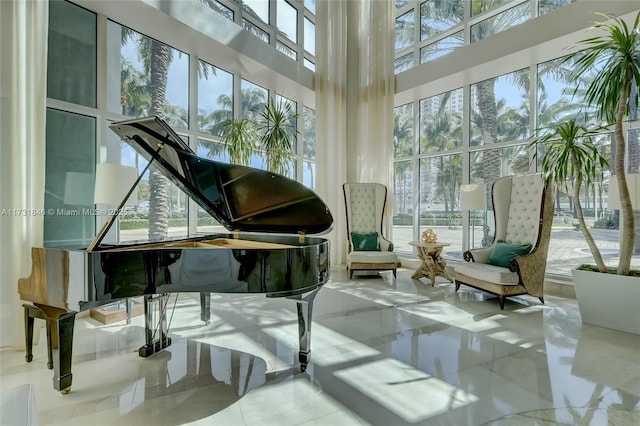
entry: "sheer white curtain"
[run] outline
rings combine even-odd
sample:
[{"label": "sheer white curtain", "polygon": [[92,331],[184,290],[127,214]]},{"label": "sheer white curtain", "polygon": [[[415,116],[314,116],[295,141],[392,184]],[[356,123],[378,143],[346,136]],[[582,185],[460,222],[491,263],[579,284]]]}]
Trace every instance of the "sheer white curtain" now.
[{"label": "sheer white curtain", "polygon": [[347,106],[347,7],[349,2],[326,0],[321,0],[316,3],[316,70],[315,74],[317,155],[318,193],[330,208],[334,221],[333,231],[328,235],[331,249],[331,264],[344,264],[346,260],[346,222],[342,184],[346,182],[347,160],[346,156],[348,111]]},{"label": "sheer white curtain", "polygon": [[[346,260],[346,227],[343,196],[341,187],[344,182],[377,182],[386,185],[389,190],[388,207],[393,204],[392,162],[394,73],[394,2],[361,0],[345,1],[319,0],[316,4],[316,78],[315,82],[317,125],[317,142],[318,193],[327,202],[334,216],[334,230],[329,236],[331,243],[331,260],[333,264],[344,264]],[[391,236],[391,208],[387,208],[385,235]]]},{"label": "sheer white curtain", "polygon": [[2,240],[0,247],[0,268],[2,279],[0,283],[0,347],[8,346],[23,347],[23,315],[17,292],[17,278],[29,276],[31,269],[31,246],[41,246],[43,242],[43,217],[40,213],[44,206],[46,91],[47,38],[48,28],[48,2],[29,0],[0,0],[0,183],[0,211],[0,233]]}]

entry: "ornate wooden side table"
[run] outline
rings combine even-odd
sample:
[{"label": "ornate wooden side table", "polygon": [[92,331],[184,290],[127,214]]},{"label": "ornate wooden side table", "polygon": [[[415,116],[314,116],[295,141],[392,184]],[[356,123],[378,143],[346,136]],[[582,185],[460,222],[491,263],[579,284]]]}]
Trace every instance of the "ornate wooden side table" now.
[{"label": "ornate wooden side table", "polygon": [[441,276],[453,283],[453,279],[448,274],[446,270],[446,261],[440,256],[444,247],[451,245],[450,243],[428,243],[421,241],[411,241],[409,244],[416,247],[422,263],[421,265],[412,276],[412,279],[418,279],[423,277],[430,278],[433,287],[435,284],[435,280],[436,276]]}]

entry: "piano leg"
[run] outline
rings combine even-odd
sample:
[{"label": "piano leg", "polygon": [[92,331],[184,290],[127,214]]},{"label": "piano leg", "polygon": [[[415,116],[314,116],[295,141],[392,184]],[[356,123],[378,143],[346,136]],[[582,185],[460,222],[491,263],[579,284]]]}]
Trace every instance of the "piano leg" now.
[{"label": "piano leg", "polygon": [[27,304],[23,304],[25,317],[24,319],[25,327],[25,343],[26,353],[25,358],[26,362],[31,362],[33,359],[33,354],[32,350],[33,346],[34,320],[36,318],[45,320],[46,326],[48,360],[47,365],[48,369],[53,369],[52,341],[51,334],[51,326],[49,321],[46,321],[46,318],[43,312],[35,306]]},{"label": "piano leg", "polygon": [[206,325],[210,325],[211,311],[211,293],[200,293],[201,315],[201,319]]},{"label": "piano leg", "polygon": [[301,371],[305,372],[310,358],[311,327],[313,304],[316,295],[319,290],[319,288],[302,295],[292,297],[297,303],[298,324],[299,332],[299,359]]},{"label": "piano leg", "polygon": [[139,348],[139,357],[148,357],[171,345],[171,339],[168,335],[168,331],[166,315],[168,299],[168,294],[156,295],[158,296],[144,295],[145,323],[145,338],[146,344]]},{"label": "piano leg", "polygon": [[32,350],[33,344],[33,336],[34,318],[44,319],[46,323],[47,336],[48,368],[54,370],[53,384],[54,388],[64,394],[70,393],[72,381],[71,365],[72,361],[73,334],[76,312],[40,305],[36,306],[24,305],[25,313],[26,358],[27,362],[31,362],[33,358]]}]

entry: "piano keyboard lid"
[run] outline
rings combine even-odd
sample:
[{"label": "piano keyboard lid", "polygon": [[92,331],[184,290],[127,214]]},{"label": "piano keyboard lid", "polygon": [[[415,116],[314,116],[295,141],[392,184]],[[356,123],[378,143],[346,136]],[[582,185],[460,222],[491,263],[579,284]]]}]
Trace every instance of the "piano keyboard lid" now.
[{"label": "piano keyboard lid", "polygon": [[158,117],[147,117],[116,122],[109,126],[122,140],[130,145],[164,175],[230,231],[299,234],[321,234],[331,230],[333,221],[329,208],[314,192],[299,182],[275,173],[250,167],[219,162],[197,156],[167,123]]}]

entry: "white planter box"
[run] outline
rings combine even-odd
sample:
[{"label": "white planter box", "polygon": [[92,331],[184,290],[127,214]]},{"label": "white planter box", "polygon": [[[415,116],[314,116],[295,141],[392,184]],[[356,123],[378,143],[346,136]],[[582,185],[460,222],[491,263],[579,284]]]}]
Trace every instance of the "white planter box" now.
[{"label": "white planter box", "polygon": [[576,295],[583,323],[640,335],[640,278],[580,270],[576,268],[572,271]]}]

